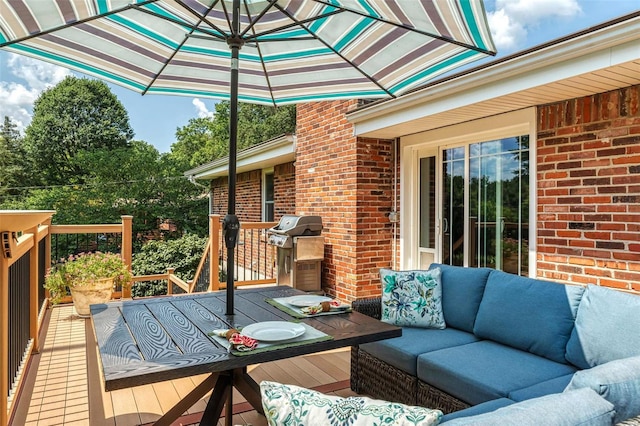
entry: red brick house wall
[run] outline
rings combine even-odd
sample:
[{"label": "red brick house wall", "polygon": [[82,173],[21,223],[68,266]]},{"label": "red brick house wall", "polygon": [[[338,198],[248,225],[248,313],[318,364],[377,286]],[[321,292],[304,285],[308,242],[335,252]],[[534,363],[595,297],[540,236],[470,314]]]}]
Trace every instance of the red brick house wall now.
[{"label": "red brick house wall", "polygon": [[[262,170],[255,170],[238,174],[237,178],[236,201],[236,214],[240,221],[262,222]],[[293,214],[295,210],[295,170],[293,161],[274,167],[274,208],[276,221],[283,214]],[[228,177],[221,177],[211,181],[212,205],[212,214],[217,214],[223,217],[227,214],[228,192]]]},{"label": "red brick house wall", "polygon": [[296,190],[296,213],[304,215],[319,215],[323,217],[325,244],[325,258],[322,277],[324,289],[334,296],[344,300],[351,300],[380,293],[378,269],[391,265],[391,226],[388,217],[392,204],[391,142],[368,139],[357,139],[353,134],[353,126],[345,119],[345,113],[358,106],[356,101],[329,101],[297,105]]},{"label": "red brick house wall", "polygon": [[537,173],[538,195],[537,276],[555,280],[594,284],[640,291],[640,85],[627,88],[538,107]]},{"label": "red brick house wall", "polygon": [[282,164],[274,166],[274,218],[277,222],[283,214],[295,214],[295,196],[296,192],[295,183],[295,167],[293,162]]},{"label": "red brick house wall", "polygon": [[[236,195],[236,214],[240,221],[244,221],[257,222],[261,221],[261,211],[262,177],[260,169],[248,172],[237,174]],[[224,177],[212,180],[211,184],[212,194],[212,213],[223,216],[227,214],[228,197],[228,177]]]}]

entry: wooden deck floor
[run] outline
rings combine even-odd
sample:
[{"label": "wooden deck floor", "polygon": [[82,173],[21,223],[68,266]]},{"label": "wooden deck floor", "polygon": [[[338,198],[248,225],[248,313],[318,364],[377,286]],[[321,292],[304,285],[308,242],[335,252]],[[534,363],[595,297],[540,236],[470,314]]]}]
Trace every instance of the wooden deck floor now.
[{"label": "wooden deck floor", "polygon": [[[127,426],[151,423],[157,419],[207,376],[198,376],[104,393],[99,371],[95,342],[89,322],[76,316],[72,306],[59,306],[49,310],[43,331],[41,351],[32,358],[23,392],[19,395],[15,414],[10,424],[18,426],[48,425]],[[249,367],[250,374],[256,381],[269,380],[317,389],[326,393],[344,396],[354,394],[349,388],[350,349],[344,349],[289,359]],[[266,425],[265,418],[254,412],[238,392],[234,392],[234,424]],[[187,412],[175,425],[197,424],[208,399],[208,395]]]}]

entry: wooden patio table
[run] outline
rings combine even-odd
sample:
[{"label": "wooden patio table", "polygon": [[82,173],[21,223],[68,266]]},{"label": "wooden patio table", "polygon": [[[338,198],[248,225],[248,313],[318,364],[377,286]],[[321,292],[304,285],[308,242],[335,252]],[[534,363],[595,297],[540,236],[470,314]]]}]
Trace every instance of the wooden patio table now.
[{"label": "wooden patio table", "polygon": [[235,315],[226,315],[226,291],[117,301],[91,306],[92,322],[97,343],[105,389],[109,391],[207,373],[211,374],[157,421],[155,425],[169,425],[208,392],[213,391],[202,418],[201,425],[216,425],[226,403],[225,425],[232,425],[232,387],[236,388],[259,413],[263,414],[259,386],[247,373],[247,366],[400,336],[401,329],[356,312],[305,318],[301,321],[331,336],[329,340],[239,356],[231,354],[208,333],[216,329],[241,328],[253,323],[265,321],[295,321],[293,317],[266,302],[268,298],[286,297],[305,293],[287,286],[235,290]]}]

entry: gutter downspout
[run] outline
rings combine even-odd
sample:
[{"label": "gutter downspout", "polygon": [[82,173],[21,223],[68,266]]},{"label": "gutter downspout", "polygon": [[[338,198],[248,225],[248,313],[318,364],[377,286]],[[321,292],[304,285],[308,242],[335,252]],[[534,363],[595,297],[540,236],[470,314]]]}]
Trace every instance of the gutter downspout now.
[{"label": "gutter downspout", "polygon": [[398,209],[398,201],[397,196],[398,188],[398,156],[399,138],[394,138],[392,143],[393,157],[393,177],[392,181],[393,189],[393,207],[390,219],[392,223],[392,236],[393,240],[392,243],[392,269],[396,270],[397,262],[397,249],[398,227],[399,218]]},{"label": "gutter downspout", "polygon": [[208,205],[208,215],[212,215],[212,194],[210,186],[203,185],[196,181],[195,177],[193,175],[189,175],[188,178],[189,182],[190,182],[196,186],[202,188],[207,189]]}]

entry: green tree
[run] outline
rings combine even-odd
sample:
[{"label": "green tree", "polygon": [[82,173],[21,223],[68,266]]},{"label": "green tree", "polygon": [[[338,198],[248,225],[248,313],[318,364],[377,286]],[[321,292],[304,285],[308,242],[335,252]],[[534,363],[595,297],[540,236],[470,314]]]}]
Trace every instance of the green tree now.
[{"label": "green tree", "polygon": [[19,146],[16,142],[20,137],[17,127],[10,119],[9,117],[5,116],[4,121],[0,129],[0,196],[9,192],[9,188],[14,187],[20,184],[20,176],[22,169],[18,163],[19,155],[16,151],[16,147]]},{"label": "green tree", "polygon": [[[192,280],[194,276],[205,249],[207,238],[202,238],[192,234],[187,234],[181,238],[169,241],[150,241],[143,246],[141,251],[135,254],[132,261],[132,270],[135,275],[147,275],[165,272],[170,267],[175,269],[175,275],[186,281]],[[167,281],[151,281],[135,284],[132,289],[132,296],[149,296],[166,294]]]},{"label": "green tree", "polygon": [[[191,119],[187,125],[177,129],[176,136],[177,142],[172,145],[171,154],[178,162],[186,167],[193,167],[227,156],[229,152],[229,127],[230,103],[225,101],[215,104],[215,112],[212,117]],[[265,106],[240,103],[238,117],[238,151],[286,133],[291,133],[295,132],[296,113],[295,106],[288,106],[276,108]]]},{"label": "green tree", "polygon": [[115,149],[127,147],[133,136],[133,131],[130,126],[127,112],[105,83],[97,80],[69,76],[53,88],[44,91],[34,103],[33,118],[26,130],[25,143],[35,167],[39,172],[43,182],[50,185],[74,183],[82,183],[88,171],[87,165],[77,159],[81,152],[103,149]]},{"label": "green tree", "polygon": [[249,147],[286,133],[294,133],[296,122],[296,110],[295,105],[284,106],[276,108],[261,105],[249,104],[240,104],[238,120],[239,121],[238,132],[238,149],[245,149]]},{"label": "green tree", "polygon": [[[54,223],[73,224],[118,223],[122,214],[134,216],[133,229],[137,248],[148,238],[175,238],[188,231],[206,236],[208,224],[206,190],[194,185],[183,176],[182,171],[168,155],[162,155],[152,146],[142,141],[132,141],[129,147],[79,152],[75,159],[84,164],[88,171],[82,177],[83,183],[46,187],[30,191],[26,198],[17,202],[2,204],[6,208],[55,209]],[[176,231],[159,232],[158,225],[165,220],[171,220],[176,227]]]},{"label": "green tree", "polygon": [[[184,127],[177,129],[176,134],[177,142],[172,145],[171,150],[171,156],[177,161],[185,166],[185,169],[199,165],[220,157],[224,155],[228,146],[228,142],[224,142],[228,137],[228,130],[225,123],[213,118],[194,118]],[[214,117],[218,117],[217,113]]]}]

